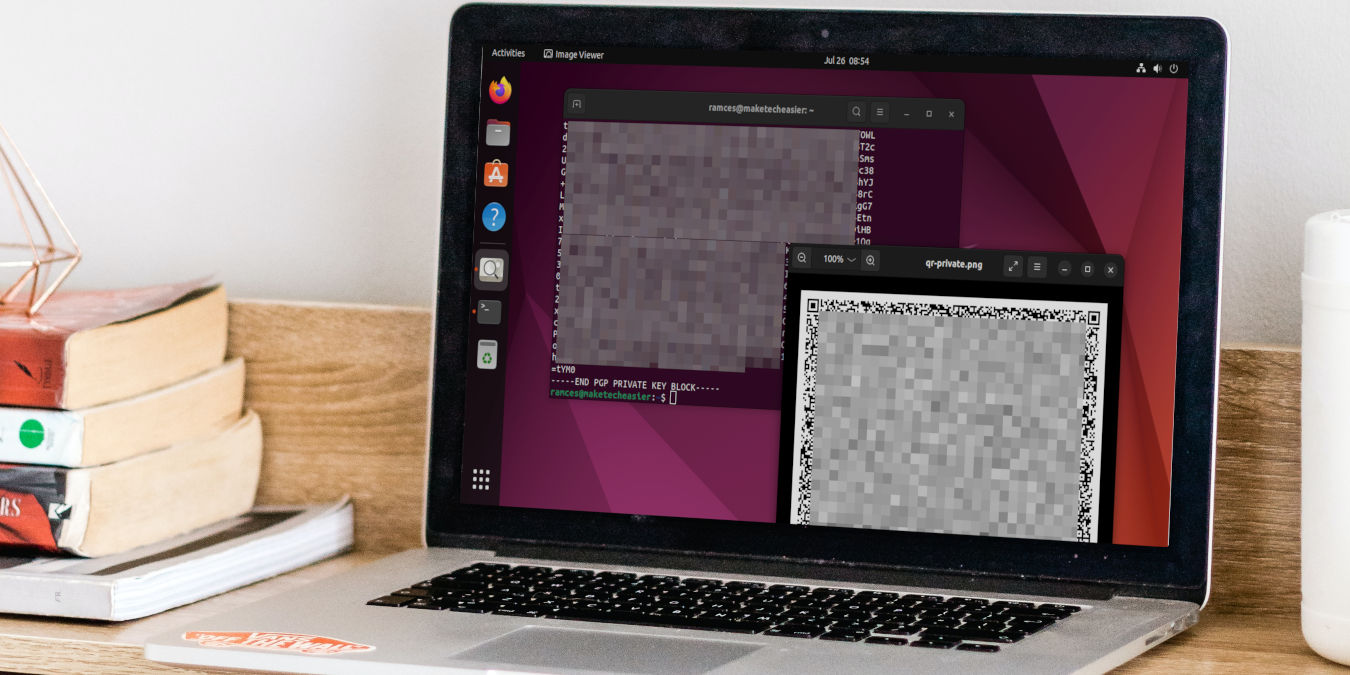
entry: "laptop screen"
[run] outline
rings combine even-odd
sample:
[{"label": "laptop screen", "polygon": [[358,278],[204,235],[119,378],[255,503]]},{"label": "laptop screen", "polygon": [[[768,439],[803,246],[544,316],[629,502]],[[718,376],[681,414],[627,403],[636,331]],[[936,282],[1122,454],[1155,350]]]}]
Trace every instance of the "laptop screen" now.
[{"label": "laptop screen", "polygon": [[1150,546],[1168,545],[1188,84],[1185,62],[755,52],[500,44],[482,48],[468,342],[467,390],[459,501],[477,505]]}]

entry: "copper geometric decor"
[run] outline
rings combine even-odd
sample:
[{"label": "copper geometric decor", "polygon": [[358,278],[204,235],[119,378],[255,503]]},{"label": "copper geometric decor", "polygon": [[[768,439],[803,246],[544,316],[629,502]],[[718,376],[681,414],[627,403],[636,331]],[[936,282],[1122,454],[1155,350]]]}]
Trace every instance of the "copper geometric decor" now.
[{"label": "copper geometric decor", "polygon": [[[51,295],[65,280],[82,258],[82,251],[5,128],[0,124],[0,177],[13,204],[18,227],[10,223],[9,209],[0,209],[0,272],[9,269],[20,269],[19,277],[0,294],[0,306],[27,304],[26,313],[30,316],[36,314]],[[54,239],[52,224],[56,226],[60,240]],[[13,242],[20,230],[24,239],[20,242]],[[54,275],[53,270],[64,263],[64,267]],[[8,282],[0,278],[0,286]],[[28,293],[21,293],[26,284]]]}]

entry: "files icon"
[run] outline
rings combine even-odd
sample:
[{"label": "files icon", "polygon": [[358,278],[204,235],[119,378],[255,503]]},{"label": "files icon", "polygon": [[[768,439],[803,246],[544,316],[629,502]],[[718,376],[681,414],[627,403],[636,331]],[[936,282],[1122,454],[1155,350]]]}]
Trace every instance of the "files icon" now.
[{"label": "files icon", "polygon": [[486,125],[485,142],[487,146],[509,146],[510,142],[510,122],[488,119]]}]

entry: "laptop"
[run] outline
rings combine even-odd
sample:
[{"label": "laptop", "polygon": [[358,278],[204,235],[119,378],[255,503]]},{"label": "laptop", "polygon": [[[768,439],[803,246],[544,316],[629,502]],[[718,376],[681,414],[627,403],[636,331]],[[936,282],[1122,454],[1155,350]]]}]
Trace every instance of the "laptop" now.
[{"label": "laptop", "polygon": [[1223,31],[1208,19],[876,12],[467,5],[452,20],[426,512],[426,546],[150,639],[148,658],[187,666],[321,673],[477,671],[658,673],[847,672],[1104,672],[1192,625],[1209,594],[1226,46]]}]

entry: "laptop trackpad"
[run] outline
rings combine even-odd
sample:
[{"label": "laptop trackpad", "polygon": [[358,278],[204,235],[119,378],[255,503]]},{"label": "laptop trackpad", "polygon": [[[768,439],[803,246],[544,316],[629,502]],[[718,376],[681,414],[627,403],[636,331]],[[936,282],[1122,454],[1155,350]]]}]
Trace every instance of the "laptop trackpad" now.
[{"label": "laptop trackpad", "polygon": [[656,675],[683,675],[706,672],[757,650],[760,646],[713,640],[672,638],[633,634],[535,627],[525,627],[462,652],[455,654],[454,658],[490,663],[567,669],[640,673]]}]

